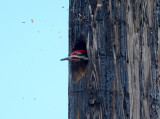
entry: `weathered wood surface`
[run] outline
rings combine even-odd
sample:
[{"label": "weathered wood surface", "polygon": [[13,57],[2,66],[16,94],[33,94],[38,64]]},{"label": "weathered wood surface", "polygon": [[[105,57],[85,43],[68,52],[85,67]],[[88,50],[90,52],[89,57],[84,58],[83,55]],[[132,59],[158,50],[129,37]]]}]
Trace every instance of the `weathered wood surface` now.
[{"label": "weathered wood surface", "polygon": [[159,0],[70,0],[69,3],[69,51],[70,53],[75,50],[87,48],[89,60],[88,65],[84,64],[83,65],[69,62],[69,114],[68,112],[69,119],[160,119],[160,100],[159,96],[160,92],[160,50],[159,42],[160,34],[160,11],[159,7],[160,3]]}]

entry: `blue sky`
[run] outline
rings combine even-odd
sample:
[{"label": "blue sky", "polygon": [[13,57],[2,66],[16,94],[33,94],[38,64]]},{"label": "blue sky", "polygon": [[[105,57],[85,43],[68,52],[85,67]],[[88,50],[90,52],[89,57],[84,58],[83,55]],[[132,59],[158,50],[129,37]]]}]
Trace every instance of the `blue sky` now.
[{"label": "blue sky", "polygon": [[[68,56],[68,9],[69,0],[47,0],[43,1],[37,0],[1,0],[0,5],[0,13],[1,17],[0,22],[0,76],[0,119],[68,119],[68,62],[60,62],[61,58]],[[31,19],[34,19],[32,24]]]}]

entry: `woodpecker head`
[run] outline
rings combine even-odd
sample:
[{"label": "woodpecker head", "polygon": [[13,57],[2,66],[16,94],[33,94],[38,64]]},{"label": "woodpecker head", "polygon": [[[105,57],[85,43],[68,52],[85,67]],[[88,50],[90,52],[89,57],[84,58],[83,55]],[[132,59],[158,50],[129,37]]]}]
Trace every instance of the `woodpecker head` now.
[{"label": "woodpecker head", "polygon": [[61,61],[65,60],[74,61],[79,61],[86,60],[87,62],[88,59],[86,50],[78,50],[74,51],[74,52],[70,54],[71,55],[65,58],[61,59]]}]

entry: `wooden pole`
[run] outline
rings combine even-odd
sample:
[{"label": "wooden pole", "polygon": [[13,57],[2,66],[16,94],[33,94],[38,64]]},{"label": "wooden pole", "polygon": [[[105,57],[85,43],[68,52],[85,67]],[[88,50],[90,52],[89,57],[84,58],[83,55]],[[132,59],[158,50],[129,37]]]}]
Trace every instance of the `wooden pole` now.
[{"label": "wooden pole", "polygon": [[73,50],[86,49],[88,54],[89,62],[69,62],[69,107],[68,112],[69,119],[160,119],[160,115],[159,104],[160,100],[159,96],[160,82],[160,48],[159,44],[160,30],[160,11],[159,7],[160,3],[159,0],[69,0],[69,50],[70,54]]}]

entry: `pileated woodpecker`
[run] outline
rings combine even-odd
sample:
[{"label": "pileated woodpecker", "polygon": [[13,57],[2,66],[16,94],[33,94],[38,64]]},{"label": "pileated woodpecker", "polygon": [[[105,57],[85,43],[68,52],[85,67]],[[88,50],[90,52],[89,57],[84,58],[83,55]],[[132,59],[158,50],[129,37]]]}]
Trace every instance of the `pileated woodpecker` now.
[{"label": "pileated woodpecker", "polygon": [[61,59],[61,61],[65,60],[74,61],[80,61],[84,60],[87,61],[88,59],[86,50],[77,50],[73,52],[70,54],[71,55],[65,58]]}]

